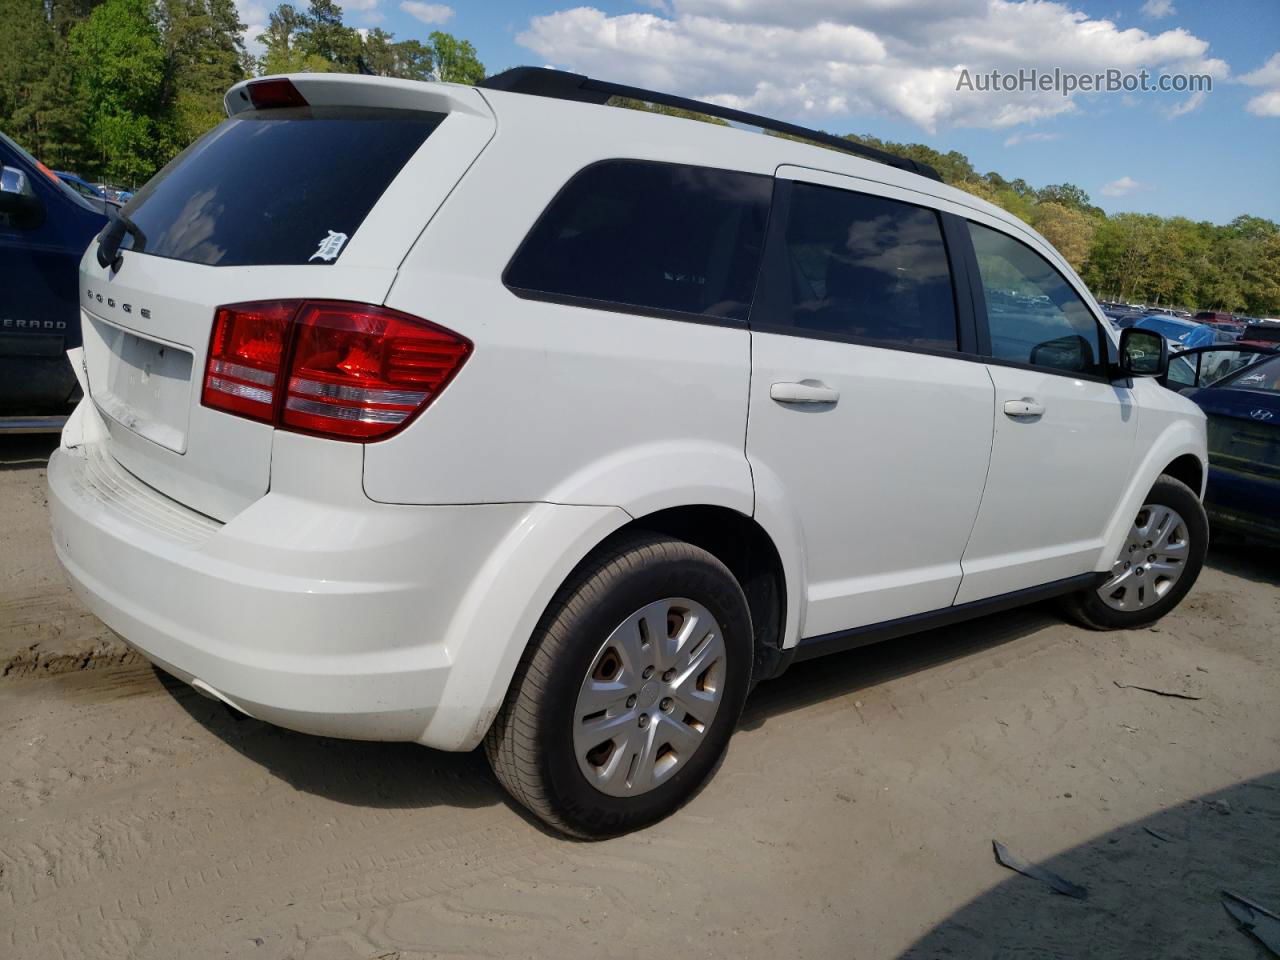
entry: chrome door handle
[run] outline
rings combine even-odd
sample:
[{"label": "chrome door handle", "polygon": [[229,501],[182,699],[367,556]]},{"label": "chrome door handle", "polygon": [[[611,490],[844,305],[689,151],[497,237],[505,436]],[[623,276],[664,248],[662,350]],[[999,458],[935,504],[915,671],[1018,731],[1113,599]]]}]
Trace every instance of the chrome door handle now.
[{"label": "chrome door handle", "polygon": [[771,385],[769,393],[772,400],[787,404],[835,404],[839,398],[839,392],[819,382],[806,380],[797,382],[776,382]]},{"label": "chrome door handle", "polygon": [[1010,400],[1005,402],[1003,408],[1006,415],[1013,418],[1034,417],[1042,416],[1045,412],[1045,407],[1032,398],[1024,398],[1019,400]]}]

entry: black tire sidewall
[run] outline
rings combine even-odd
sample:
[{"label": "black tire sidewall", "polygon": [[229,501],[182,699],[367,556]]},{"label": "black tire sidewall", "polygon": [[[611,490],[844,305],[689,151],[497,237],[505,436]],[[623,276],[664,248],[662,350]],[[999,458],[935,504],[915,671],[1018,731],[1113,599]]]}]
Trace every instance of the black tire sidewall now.
[{"label": "black tire sidewall", "polygon": [[1149,607],[1134,611],[1119,611],[1107,605],[1098,594],[1096,588],[1085,591],[1081,598],[1083,613],[1092,624],[1107,629],[1124,629],[1140,627],[1155,622],[1177,606],[1194,585],[1202,568],[1209,537],[1208,522],[1202,503],[1184,483],[1162,475],[1144,500],[1142,505],[1159,504],[1176,510],[1187,524],[1190,547],[1187,565],[1178,581],[1165,597]]},{"label": "black tire sidewall", "polygon": [[[536,734],[544,783],[557,814],[576,830],[588,836],[608,836],[636,829],[665,817],[690,797],[715,769],[739,718],[749,687],[752,652],[751,623],[744,595],[732,575],[709,554],[699,558],[692,547],[681,559],[633,562],[644,554],[637,552],[624,572],[617,572],[594,592],[591,603],[565,605],[555,625],[567,639],[554,675],[548,678]],[[726,647],[726,677],[723,698],[700,748],[664,785],[636,797],[615,797],[599,792],[580,771],[573,744],[574,713],[580,687],[602,643],[621,622],[645,605],[667,597],[684,597],[701,603],[710,611],[721,628]]]}]

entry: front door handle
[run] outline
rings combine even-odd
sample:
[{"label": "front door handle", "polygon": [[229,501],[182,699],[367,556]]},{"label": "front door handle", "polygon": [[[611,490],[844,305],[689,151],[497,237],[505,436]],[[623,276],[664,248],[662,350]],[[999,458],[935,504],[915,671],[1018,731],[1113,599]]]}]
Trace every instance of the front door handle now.
[{"label": "front door handle", "polygon": [[1006,415],[1013,418],[1039,417],[1045,413],[1045,408],[1042,404],[1031,398],[1023,398],[1019,400],[1010,400],[1005,402],[1003,408]]},{"label": "front door handle", "polygon": [[839,392],[818,381],[807,380],[796,382],[776,382],[771,385],[769,395],[775,401],[788,404],[835,404],[839,398]]}]

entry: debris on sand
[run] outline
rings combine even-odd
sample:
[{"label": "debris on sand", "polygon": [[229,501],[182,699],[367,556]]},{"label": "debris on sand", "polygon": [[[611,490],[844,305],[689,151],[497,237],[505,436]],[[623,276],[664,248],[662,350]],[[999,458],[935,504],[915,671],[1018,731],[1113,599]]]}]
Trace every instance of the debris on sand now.
[{"label": "debris on sand", "polygon": [[1252,901],[1227,891],[1223,891],[1222,904],[1227,911],[1240,925],[1241,930],[1249,934],[1256,939],[1275,955],[1280,957],[1280,916]]},{"label": "debris on sand", "polygon": [[992,840],[996,860],[1002,865],[1033,879],[1038,880],[1048,885],[1056,892],[1077,899],[1087,899],[1088,893],[1086,888],[1075,884],[1044,868],[1031,863],[1011,851],[997,840]]},{"label": "debris on sand", "polygon": [[1165,697],[1194,701],[1202,700],[1202,697],[1173,691],[1169,691],[1146,686],[1122,683],[1118,681],[1113,681],[1116,687],[1123,689],[1135,689]]}]

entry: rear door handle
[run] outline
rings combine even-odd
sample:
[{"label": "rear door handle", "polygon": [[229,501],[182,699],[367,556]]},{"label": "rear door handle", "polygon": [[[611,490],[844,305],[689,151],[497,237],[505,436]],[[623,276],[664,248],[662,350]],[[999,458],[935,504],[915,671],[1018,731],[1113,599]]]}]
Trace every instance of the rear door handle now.
[{"label": "rear door handle", "polygon": [[839,392],[817,381],[806,380],[797,382],[776,382],[771,385],[769,396],[775,401],[788,404],[835,404],[839,398]]},{"label": "rear door handle", "polygon": [[1045,408],[1042,404],[1031,398],[1023,398],[1019,400],[1010,400],[1005,402],[1003,408],[1006,415],[1012,418],[1035,417],[1042,416],[1045,412]]}]

